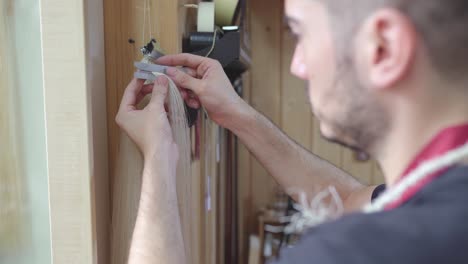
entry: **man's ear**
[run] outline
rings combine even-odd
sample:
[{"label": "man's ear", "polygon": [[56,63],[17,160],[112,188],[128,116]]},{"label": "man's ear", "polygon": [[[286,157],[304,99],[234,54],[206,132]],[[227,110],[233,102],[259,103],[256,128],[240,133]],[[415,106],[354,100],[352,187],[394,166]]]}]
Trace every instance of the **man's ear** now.
[{"label": "man's ear", "polygon": [[366,72],[365,77],[370,86],[379,89],[387,89],[395,86],[396,84],[407,76],[411,69],[416,55],[416,31],[414,25],[410,19],[401,12],[395,9],[388,8],[375,11],[364,23],[362,34],[360,34],[363,39],[359,42],[362,46],[356,48],[362,51],[360,55],[364,57],[358,60],[365,65]]}]

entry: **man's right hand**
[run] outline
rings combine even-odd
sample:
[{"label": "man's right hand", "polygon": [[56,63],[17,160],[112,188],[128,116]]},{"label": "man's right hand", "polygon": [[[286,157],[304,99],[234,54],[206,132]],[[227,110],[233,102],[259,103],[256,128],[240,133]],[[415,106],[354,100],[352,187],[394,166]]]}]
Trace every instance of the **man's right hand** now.
[{"label": "man's right hand", "polygon": [[[220,63],[212,59],[189,54],[179,54],[177,55],[170,55],[162,57],[156,61],[156,63],[173,67],[168,69],[166,73],[182,91],[182,95],[189,106],[193,108],[199,108],[201,103],[212,120],[221,126],[228,128],[235,119],[236,113],[247,106],[247,105],[234,90]],[[184,71],[174,67],[181,66],[187,69]]]}]

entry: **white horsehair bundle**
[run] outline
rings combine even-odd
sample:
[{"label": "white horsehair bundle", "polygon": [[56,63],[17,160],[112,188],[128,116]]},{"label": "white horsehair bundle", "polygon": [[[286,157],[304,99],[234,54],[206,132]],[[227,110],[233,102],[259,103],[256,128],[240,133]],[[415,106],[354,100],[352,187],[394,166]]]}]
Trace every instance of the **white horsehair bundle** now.
[{"label": "white horsehair bundle", "polygon": [[[143,166],[143,157],[137,147],[125,133],[121,134],[119,153],[114,181],[112,220],[112,264],[122,264],[127,263],[131,241],[136,219],[141,189]],[[179,160],[177,166],[177,171],[176,180],[179,212],[181,220],[181,226],[184,242],[186,254],[186,259],[191,260],[191,249],[192,233],[195,227],[192,227],[193,206],[192,197],[192,182],[190,174],[191,170],[189,130],[184,102],[176,85],[168,78],[169,82],[168,107],[169,111],[168,115],[171,126],[174,139],[179,151]],[[164,152],[160,155],[166,155]]]},{"label": "white horsehair bundle", "polygon": [[23,184],[23,179],[18,159],[19,159],[17,132],[15,121],[15,115],[19,111],[16,111],[14,102],[15,96],[14,73],[12,70],[13,61],[11,57],[13,44],[11,42],[9,23],[10,17],[9,12],[12,2],[3,0],[0,4],[0,112],[0,254],[13,250],[21,243],[22,237],[22,224],[24,220],[23,212],[24,202],[22,198]]},{"label": "white horsehair bundle", "polygon": [[[422,180],[433,173],[445,168],[449,168],[459,163],[468,158],[468,142],[463,145],[447,152],[440,156],[421,163],[418,167],[403,178],[400,182],[388,189],[374,201],[366,205],[361,212],[370,214],[382,211],[389,205],[401,198],[406,191],[416,185]],[[331,186],[329,188],[314,195],[314,199],[309,202],[305,193],[299,192],[300,202],[294,206],[299,211],[289,219],[291,223],[285,230],[288,233],[302,233],[307,230],[325,222],[338,218],[344,211],[343,205],[335,188]],[[326,201],[326,197],[331,198],[331,202]]]}]

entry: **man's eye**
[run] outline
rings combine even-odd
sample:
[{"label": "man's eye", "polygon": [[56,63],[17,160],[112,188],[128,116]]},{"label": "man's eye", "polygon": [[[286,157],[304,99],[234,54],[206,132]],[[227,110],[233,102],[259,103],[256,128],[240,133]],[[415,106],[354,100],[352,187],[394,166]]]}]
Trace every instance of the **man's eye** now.
[{"label": "man's eye", "polygon": [[296,43],[300,41],[301,37],[300,31],[297,27],[297,26],[289,24],[288,26],[287,24],[287,33]]},{"label": "man's eye", "polygon": [[301,37],[297,34],[293,34],[293,37],[295,41],[298,41],[300,38]]},{"label": "man's eye", "polygon": [[297,42],[300,40],[300,34],[297,33],[291,30],[290,29],[289,33],[292,38]]}]

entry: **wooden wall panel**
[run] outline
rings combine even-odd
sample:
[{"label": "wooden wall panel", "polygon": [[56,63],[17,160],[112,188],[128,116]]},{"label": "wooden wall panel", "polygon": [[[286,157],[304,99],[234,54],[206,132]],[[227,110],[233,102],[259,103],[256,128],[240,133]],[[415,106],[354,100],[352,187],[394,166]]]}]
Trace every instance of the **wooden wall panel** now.
[{"label": "wooden wall panel", "polygon": [[104,44],[102,18],[102,1],[80,0],[66,2],[59,0],[41,0],[41,20],[44,90],[47,142],[47,157],[48,165],[52,255],[53,263],[107,263],[108,259],[108,204],[105,111]]},{"label": "wooden wall panel", "polygon": [[[106,55],[107,103],[109,146],[109,163],[110,175],[112,175],[115,165],[116,153],[118,152],[119,130],[114,121],[120,102],[121,96],[133,74],[134,70],[133,62],[141,59],[140,49],[152,36],[159,42],[162,49],[168,54],[182,52],[182,37],[186,30],[192,27],[194,23],[187,23],[187,14],[193,14],[194,10],[188,10],[182,6],[196,0],[104,0]],[[132,44],[128,43],[130,39],[136,42]],[[144,7],[149,6],[149,13]],[[145,1],[150,4],[145,5]]]},{"label": "wooden wall panel", "polygon": [[297,142],[310,150],[312,145],[312,137],[311,137],[313,126],[312,113],[306,90],[306,83],[290,73],[290,66],[295,48],[295,41],[293,35],[290,33],[286,24],[282,24],[281,30],[282,36],[281,54],[282,58],[281,65],[281,129]]},{"label": "wooden wall panel", "polygon": [[385,183],[385,179],[382,171],[380,167],[377,163],[378,162],[373,162],[372,182],[372,184],[379,185]]},{"label": "wooden wall panel", "polygon": [[373,162],[363,162],[356,159],[356,152],[343,148],[342,153],[342,159],[341,168],[357,178],[364,184],[371,184],[373,179],[372,175],[373,171]]},{"label": "wooden wall panel", "polygon": [[[238,198],[238,246],[239,258],[238,256],[239,263],[247,263],[248,249],[249,244],[248,242],[249,238],[248,234],[252,231],[252,227],[250,223],[252,223],[254,214],[252,210],[252,192],[251,155],[245,146],[238,140],[238,160],[237,164]],[[243,77],[243,99],[250,103],[250,91],[251,83],[250,72],[246,72]]]},{"label": "wooden wall panel", "polygon": [[[282,0],[257,0],[251,2],[251,14],[252,78],[252,88],[250,93],[252,105],[271,119],[274,123],[279,124],[281,117],[281,50],[282,6]],[[268,204],[273,197],[277,185],[262,166],[253,158],[251,167],[252,179],[252,189],[256,191],[253,197],[253,204],[254,208],[260,208]]]},{"label": "wooden wall panel", "polygon": [[313,143],[313,153],[330,162],[336,166],[341,168],[341,158],[342,154],[341,147],[335,144],[330,143],[323,138],[320,131],[320,124],[318,120],[313,116],[314,124],[312,133]]},{"label": "wooden wall panel", "polygon": [[[146,44],[151,38],[155,38],[162,49],[167,54],[181,53],[182,49],[182,38],[185,33],[195,27],[193,22],[196,10],[184,8],[184,4],[193,3],[197,0],[104,0],[106,55],[107,103],[107,119],[109,143],[108,147],[111,188],[113,190],[113,177],[116,166],[116,161],[119,150],[120,131],[114,120],[124,91],[127,85],[132,78],[135,70],[132,62],[141,60],[140,48]],[[205,263],[200,259],[204,256],[201,251],[204,244],[204,223],[202,223],[204,208],[203,191],[204,185],[201,172],[203,165],[196,156],[192,166],[192,206],[196,212],[191,219],[198,228],[189,231],[191,239],[192,264]]]}]

